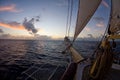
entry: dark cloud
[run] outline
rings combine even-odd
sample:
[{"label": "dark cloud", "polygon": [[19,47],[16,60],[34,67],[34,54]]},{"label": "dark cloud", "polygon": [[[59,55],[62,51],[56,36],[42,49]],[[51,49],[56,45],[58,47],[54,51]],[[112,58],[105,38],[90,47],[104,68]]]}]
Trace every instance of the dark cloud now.
[{"label": "dark cloud", "polygon": [[53,39],[49,36],[43,35],[35,34],[35,39],[40,40],[50,40]]},{"label": "dark cloud", "polygon": [[93,35],[92,34],[88,34],[89,37],[92,38],[93,38]]},{"label": "dark cloud", "polygon": [[0,39],[11,39],[13,37],[9,34],[2,34],[1,36],[0,34]]},{"label": "dark cloud", "polygon": [[104,27],[105,26],[104,21],[105,19],[102,17],[93,17],[93,21],[94,19],[97,23],[96,24],[97,27]]},{"label": "dark cloud", "polygon": [[0,33],[4,33],[5,32],[1,29],[0,28]]},{"label": "dark cloud", "polygon": [[14,36],[10,34],[6,34],[2,33],[4,34],[0,34],[0,39],[20,39],[24,40],[22,39],[27,40],[51,40],[53,39],[49,36],[36,34],[35,35],[34,37],[21,36]]},{"label": "dark cloud", "polygon": [[98,22],[101,21],[103,21],[106,20],[102,17],[93,17],[94,20]]},{"label": "dark cloud", "polygon": [[14,21],[8,22],[9,21],[0,22],[0,26],[10,28],[16,29],[23,30],[25,29],[29,31],[30,34],[34,34],[38,32],[39,31],[35,28],[34,23],[35,22],[41,21],[39,20],[40,16],[36,16],[34,17],[29,20],[28,20],[25,18],[22,24],[18,22]]},{"label": "dark cloud", "polygon": [[15,21],[11,22],[8,22],[9,25],[14,26],[19,25],[21,24]]},{"label": "dark cloud", "polygon": [[97,41],[101,40],[101,35],[97,37],[95,37],[91,34],[88,34],[86,37],[78,38],[78,40],[85,41]]},{"label": "dark cloud", "polygon": [[16,29],[20,30],[24,30],[25,29],[24,26],[19,23],[15,21],[11,21],[11,22],[6,21],[2,22],[0,20],[0,26],[8,28]]},{"label": "dark cloud", "polygon": [[35,16],[35,18],[33,18],[37,21],[36,22],[40,21],[40,16]]},{"label": "dark cloud", "polygon": [[27,30],[31,33],[29,34],[34,34],[38,32],[39,31],[35,28],[34,23],[37,19],[38,22],[38,19],[34,18],[33,18],[29,20],[26,19],[28,18],[25,18],[23,24],[23,25],[25,28]]},{"label": "dark cloud", "polygon": [[88,37],[81,38],[84,40],[89,41],[100,41],[102,37],[102,35],[100,35],[96,37],[95,38],[92,34],[88,34]]}]

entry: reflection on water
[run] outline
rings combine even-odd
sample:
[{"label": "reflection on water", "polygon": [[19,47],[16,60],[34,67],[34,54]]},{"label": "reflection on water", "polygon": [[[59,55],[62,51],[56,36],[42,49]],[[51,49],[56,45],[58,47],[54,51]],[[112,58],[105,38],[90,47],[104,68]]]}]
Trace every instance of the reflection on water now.
[{"label": "reflection on water", "polygon": [[64,45],[62,43],[64,42],[60,41],[43,41],[27,40],[8,40],[2,41],[1,39],[0,43],[3,43],[1,44],[0,45],[0,63],[2,63],[2,65],[12,65],[10,64],[24,65],[36,63],[47,62],[56,60],[55,61],[55,62],[57,61],[61,62],[64,57],[65,56],[60,53],[64,48]]},{"label": "reflection on water", "polygon": [[[38,64],[43,65],[41,64],[47,63],[55,65],[66,65],[66,64],[68,60],[69,56],[66,56],[60,53],[65,49],[65,47],[62,41],[46,41],[30,40],[0,40],[0,80],[12,80],[16,78],[22,72],[27,69],[34,64]],[[80,42],[82,41],[76,41],[74,45],[74,46],[77,50],[77,51],[81,52],[81,54],[85,57],[89,57],[94,50],[96,45],[96,42],[88,41]]]},{"label": "reflection on water", "polygon": [[63,42],[61,41],[44,41],[28,40],[0,40],[0,80],[12,80],[16,79],[17,76],[21,74],[20,73],[27,69],[34,64],[42,64],[47,63],[56,65],[60,64],[61,65],[63,65],[67,63],[65,62],[67,58],[65,57],[64,56],[64,55],[60,53],[64,48]]}]

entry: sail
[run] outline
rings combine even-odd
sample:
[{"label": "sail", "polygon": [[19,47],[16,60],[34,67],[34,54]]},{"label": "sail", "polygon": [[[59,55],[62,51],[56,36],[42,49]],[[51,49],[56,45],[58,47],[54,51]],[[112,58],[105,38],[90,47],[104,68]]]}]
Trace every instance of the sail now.
[{"label": "sail", "polygon": [[109,34],[120,34],[120,0],[112,0],[111,7],[112,5],[111,12],[111,16],[109,30]]},{"label": "sail", "polygon": [[80,0],[79,3],[78,12],[76,26],[74,37],[74,41],[76,39],[79,34],[86,25],[94,13],[98,7],[101,1],[102,0]]}]

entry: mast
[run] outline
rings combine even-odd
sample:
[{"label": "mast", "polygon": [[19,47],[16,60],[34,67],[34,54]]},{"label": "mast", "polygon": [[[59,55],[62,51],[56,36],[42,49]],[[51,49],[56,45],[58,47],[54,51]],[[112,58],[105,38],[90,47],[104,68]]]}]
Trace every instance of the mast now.
[{"label": "mast", "polygon": [[108,33],[110,35],[120,35],[120,7],[119,9],[120,5],[120,0],[111,0],[111,7],[110,20],[109,24]]},{"label": "mast", "polygon": [[110,15],[109,19],[107,32],[109,36],[111,34],[110,27],[110,21],[112,18],[112,0],[111,0],[111,4],[110,11]]}]

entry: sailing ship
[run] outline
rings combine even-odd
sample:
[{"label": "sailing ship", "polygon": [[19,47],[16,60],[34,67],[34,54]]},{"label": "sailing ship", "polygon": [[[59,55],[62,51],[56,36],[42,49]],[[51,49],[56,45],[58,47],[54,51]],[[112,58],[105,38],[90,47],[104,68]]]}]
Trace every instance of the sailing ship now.
[{"label": "sailing ship", "polygon": [[[120,0],[111,0],[111,9],[109,18],[109,22],[103,37],[98,46],[91,57],[86,59],[83,57],[82,57],[80,53],[78,53],[72,45],[73,45],[76,39],[81,32],[89,21],[97,9],[100,4],[102,0],[80,0],[79,3],[79,5],[77,19],[75,31],[73,41],[70,41],[69,37],[67,35],[64,40],[66,45],[66,49],[62,52],[64,53],[68,50],[71,53],[72,59],[71,63],[62,77],[61,80],[112,80],[109,77],[109,72],[112,66],[114,58],[114,54],[116,54],[113,49],[117,46],[116,45],[115,41],[116,39],[120,39],[120,5]],[[120,66],[119,65],[118,69],[119,67],[119,71],[120,70]],[[86,3],[90,3],[88,4],[86,6]],[[112,44],[109,43],[113,42],[112,43]]]},{"label": "sailing ship", "polygon": [[[110,77],[109,72],[112,66],[114,58],[114,54],[116,54],[113,49],[116,45],[115,41],[116,39],[120,39],[120,4],[120,0],[111,0],[111,9],[109,18],[109,22],[103,37],[96,49],[91,57],[87,58],[85,58],[79,53],[76,50],[73,46],[73,45],[76,40],[78,36],[84,28],[96,11],[102,0],[79,0],[79,4],[78,9],[77,19],[75,31],[74,37],[72,41],[71,42],[68,36],[65,36],[64,40],[65,42],[66,48],[62,53],[66,54],[67,52],[71,53],[71,56],[72,58],[69,65],[65,71],[65,67],[55,66],[49,64],[39,65],[35,65],[31,67],[22,73],[22,77],[18,77],[18,79],[16,80],[112,80],[119,80],[119,78],[113,79]],[[120,66],[117,66],[118,69],[120,74]],[[48,69],[49,67],[51,70],[50,72]],[[71,0],[71,3],[73,3],[73,0]],[[88,4],[86,6],[86,3],[90,3]],[[112,41],[112,45],[110,44]],[[113,75],[117,75],[115,74],[113,73]],[[71,11],[70,13],[72,13]],[[71,6],[72,8],[72,5]],[[71,17],[70,18],[71,20]]]}]

